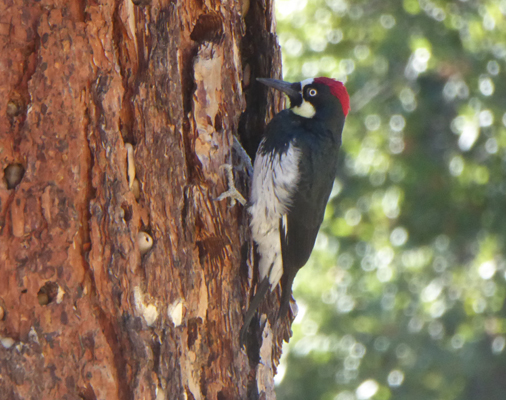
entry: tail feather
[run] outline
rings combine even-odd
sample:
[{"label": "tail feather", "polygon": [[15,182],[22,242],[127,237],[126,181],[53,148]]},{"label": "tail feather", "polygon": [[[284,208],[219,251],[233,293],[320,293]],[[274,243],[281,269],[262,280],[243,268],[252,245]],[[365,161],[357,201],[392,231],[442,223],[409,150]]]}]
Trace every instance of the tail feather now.
[{"label": "tail feather", "polygon": [[278,312],[277,319],[278,321],[282,319],[286,314],[289,308],[290,302],[292,295],[292,286],[295,275],[291,276],[286,276],[286,279],[283,279],[282,286],[282,294],[280,302],[280,308]]},{"label": "tail feather", "polygon": [[268,277],[265,277],[260,283],[247,311],[244,318],[244,323],[241,329],[240,334],[240,344],[242,347],[245,343],[246,335],[248,331],[251,321],[255,314],[257,309],[261,303],[265,296],[270,286]]}]

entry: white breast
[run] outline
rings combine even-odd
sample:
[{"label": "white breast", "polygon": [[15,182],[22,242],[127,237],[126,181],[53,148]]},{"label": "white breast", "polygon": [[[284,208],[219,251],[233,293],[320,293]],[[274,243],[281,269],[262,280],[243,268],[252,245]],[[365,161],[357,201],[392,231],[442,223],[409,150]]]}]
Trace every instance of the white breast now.
[{"label": "white breast", "polygon": [[301,155],[300,150],[290,144],[287,151],[282,154],[257,154],[254,165],[254,173],[252,186],[251,205],[248,211],[251,215],[251,227],[253,237],[258,246],[258,251],[260,255],[259,268],[260,281],[268,276],[272,289],[277,285],[283,273],[279,224],[282,217],[286,222],[286,215],[291,204],[293,194],[299,179],[299,163]]}]

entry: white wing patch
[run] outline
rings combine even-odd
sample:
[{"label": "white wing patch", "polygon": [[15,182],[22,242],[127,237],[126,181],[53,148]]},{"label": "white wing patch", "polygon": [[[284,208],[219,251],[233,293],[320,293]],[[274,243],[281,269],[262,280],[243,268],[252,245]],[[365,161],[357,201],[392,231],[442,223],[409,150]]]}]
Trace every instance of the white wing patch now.
[{"label": "white wing patch", "polygon": [[286,215],[291,204],[293,194],[299,179],[299,163],[302,152],[291,144],[284,154],[258,154],[255,160],[251,199],[251,205],[248,211],[252,217],[250,222],[253,237],[258,246],[260,256],[259,269],[260,281],[268,276],[271,286],[271,290],[275,288],[281,278],[283,271],[279,225],[280,227],[280,218],[283,218],[283,226],[286,235]]},{"label": "white wing patch", "polygon": [[284,233],[284,234],[286,241],[288,240],[287,235],[288,225],[287,218],[287,214],[284,214],[282,217],[282,226]]}]

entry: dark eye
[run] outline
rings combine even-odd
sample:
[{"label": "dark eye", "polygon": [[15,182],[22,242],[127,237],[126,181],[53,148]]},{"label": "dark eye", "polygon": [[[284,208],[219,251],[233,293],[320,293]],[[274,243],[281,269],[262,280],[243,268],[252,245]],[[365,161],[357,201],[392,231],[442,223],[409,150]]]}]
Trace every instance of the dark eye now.
[{"label": "dark eye", "polygon": [[317,92],[317,90],[313,88],[312,88],[308,90],[308,94],[313,97],[316,96]]}]

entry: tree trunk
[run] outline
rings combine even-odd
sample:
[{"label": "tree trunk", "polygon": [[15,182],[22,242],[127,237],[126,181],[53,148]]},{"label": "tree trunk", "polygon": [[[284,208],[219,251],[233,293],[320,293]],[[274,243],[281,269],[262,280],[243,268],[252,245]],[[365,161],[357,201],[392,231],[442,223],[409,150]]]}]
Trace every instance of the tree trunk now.
[{"label": "tree trunk", "polygon": [[[255,281],[246,208],[212,200],[228,187],[221,164],[239,162],[232,151],[233,135],[239,133],[246,150],[253,155],[266,121],[281,102],[255,83],[255,77],[280,76],[280,54],[274,31],[272,0],[235,2],[231,0],[125,1],[101,0],[32,1],[0,0],[0,345],[0,399],[218,399],[274,398],[273,378],[288,320],[277,326],[274,319],[279,293],[271,294],[263,309],[270,317],[246,351],[240,348],[238,335]],[[235,170],[239,189],[246,195],[248,178],[244,168]]]}]

